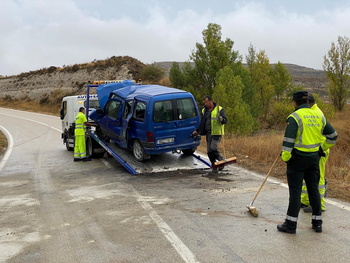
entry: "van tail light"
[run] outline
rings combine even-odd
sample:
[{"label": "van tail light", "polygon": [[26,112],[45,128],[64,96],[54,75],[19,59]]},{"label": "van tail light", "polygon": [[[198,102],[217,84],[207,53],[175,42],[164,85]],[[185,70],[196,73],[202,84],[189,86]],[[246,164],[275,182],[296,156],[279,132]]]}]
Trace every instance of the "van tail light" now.
[{"label": "van tail light", "polygon": [[146,138],[147,142],[154,142],[154,136],[153,132],[146,132]]}]

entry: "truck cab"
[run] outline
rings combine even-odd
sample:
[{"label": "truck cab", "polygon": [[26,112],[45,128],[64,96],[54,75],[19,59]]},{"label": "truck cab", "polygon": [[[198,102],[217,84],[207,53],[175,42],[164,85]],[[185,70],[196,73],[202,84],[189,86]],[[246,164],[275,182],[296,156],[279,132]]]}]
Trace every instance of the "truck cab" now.
[{"label": "truck cab", "polygon": [[[87,95],[78,95],[74,96],[68,96],[63,98],[60,111],[60,117],[62,125],[62,136],[63,142],[66,146],[67,150],[72,151],[74,148],[74,136],[75,122],[75,118],[79,111],[79,108],[82,107],[87,108]],[[97,94],[90,94],[89,97],[89,107],[88,111],[89,113],[94,109],[99,107],[99,103],[98,99]],[[88,121],[92,121],[90,118]]]}]

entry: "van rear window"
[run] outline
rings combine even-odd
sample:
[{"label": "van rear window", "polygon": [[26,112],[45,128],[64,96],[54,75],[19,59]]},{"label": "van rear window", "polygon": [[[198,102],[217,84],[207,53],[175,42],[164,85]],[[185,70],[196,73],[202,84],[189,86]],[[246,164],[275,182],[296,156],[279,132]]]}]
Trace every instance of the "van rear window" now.
[{"label": "van rear window", "polygon": [[166,100],[164,101],[158,101],[154,103],[153,116],[153,121],[156,122],[160,122],[173,121],[174,119],[174,114],[173,110],[172,101],[170,100]]},{"label": "van rear window", "polygon": [[153,115],[153,121],[156,122],[162,122],[193,118],[196,116],[196,112],[195,107],[193,100],[189,98],[184,99],[168,100],[155,102],[154,104]]},{"label": "van rear window", "polygon": [[177,113],[178,119],[187,119],[191,118],[196,117],[196,114],[195,105],[192,99],[188,98],[184,99],[180,99],[176,100],[177,106]]}]

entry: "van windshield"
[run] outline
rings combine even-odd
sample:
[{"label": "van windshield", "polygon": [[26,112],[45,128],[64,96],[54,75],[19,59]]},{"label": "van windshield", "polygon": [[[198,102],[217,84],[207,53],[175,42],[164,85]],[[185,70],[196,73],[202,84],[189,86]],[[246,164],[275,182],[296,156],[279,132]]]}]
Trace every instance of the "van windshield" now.
[{"label": "van windshield", "polygon": [[153,121],[156,122],[164,122],[192,118],[196,116],[196,112],[195,107],[193,100],[189,98],[184,98],[186,99],[167,100],[163,101],[158,101],[154,103],[153,116]]}]

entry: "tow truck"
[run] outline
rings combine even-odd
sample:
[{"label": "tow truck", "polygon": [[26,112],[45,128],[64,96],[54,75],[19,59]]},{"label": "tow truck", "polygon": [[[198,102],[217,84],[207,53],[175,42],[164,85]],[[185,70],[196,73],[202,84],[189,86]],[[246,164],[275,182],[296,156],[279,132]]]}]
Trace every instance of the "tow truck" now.
[{"label": "tow truck", "polygon": [[[83,96],[85,108],[90,109],[86,112],[88,121],[98,123],[96,128],[87,129],[86,136],[86,146],[88,155],[94,158],[101,158],[106,152],[108,157],[112,157],[116,160],[131,174],[138,174],[191,168],[204,169],[211,167],[209,163],[199,155],[194,153],[200,142],[200,136],[192,136],[192,132],[198,127],[199,115],[196,103],[191,94],[180,90],[154,85],[141,85],[129,80],[115,81],[89,81],[87,88],[87,94]],[[62,137],[67,146],[67,130],[63,121],[70,111],[74,111],[74,103],[71,109],[65,96],[62,103],[61,115],[63,132]],[[90,94],[93,88],[97,90],[97,94]],[[138,114],[143,112],[143,119]],[[96,98],[98,98],[98,106],[96,106]],[[70,141],[68,151],[72,147]],[[117,111],[112,113],[116,107]],[[72,126],[70,130],[74,132]]]}]

